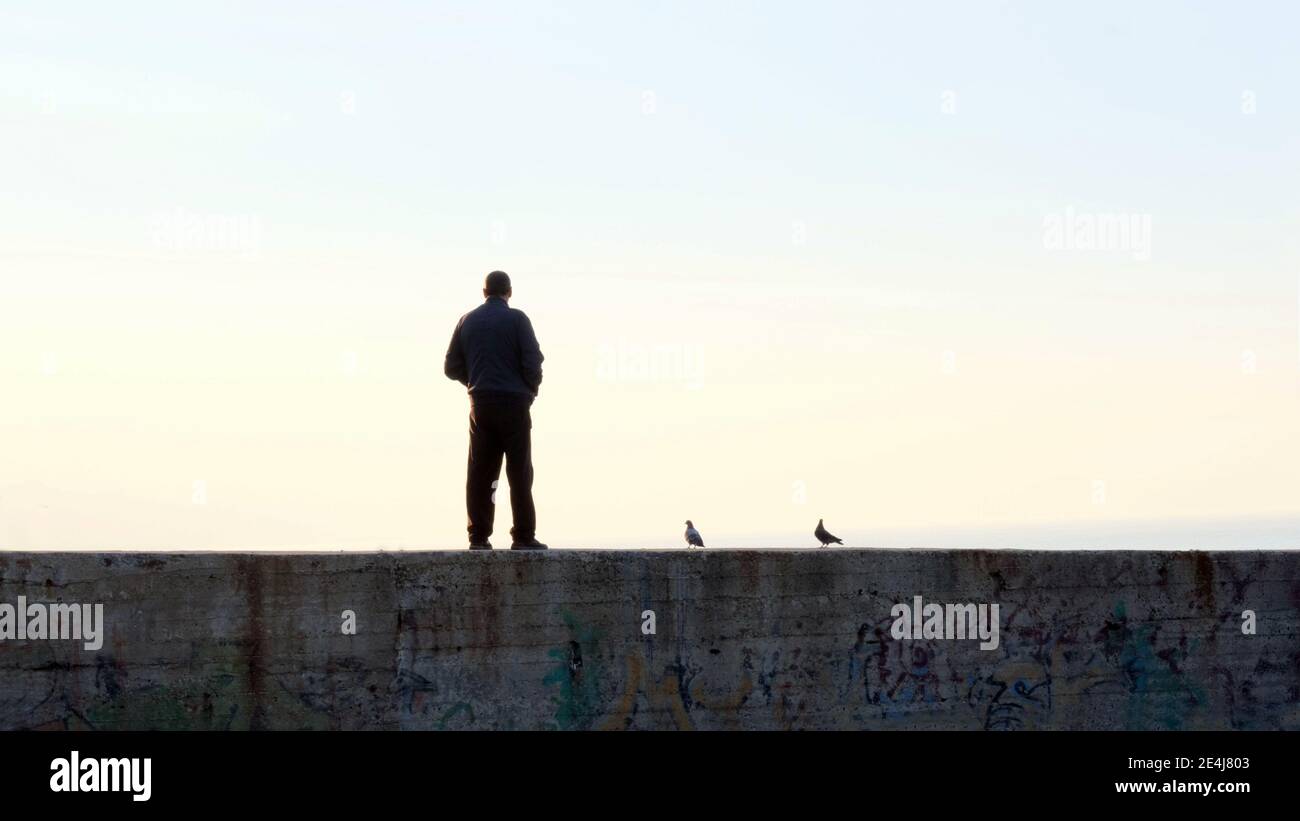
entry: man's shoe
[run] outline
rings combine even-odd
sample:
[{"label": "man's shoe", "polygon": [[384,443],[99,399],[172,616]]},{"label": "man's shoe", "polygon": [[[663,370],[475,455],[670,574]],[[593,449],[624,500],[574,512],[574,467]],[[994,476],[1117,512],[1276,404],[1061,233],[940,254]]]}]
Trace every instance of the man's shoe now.
[{"label": "man's shoe", "polygon": [[533,538],[525,541],[512,543],[511,550],[545,550],[549,547]]},{"label": "man's shoe", "polygon": [[479,542],[471,542],[469,546],[469,550],[492,550],[492,545],[486,540]]}]

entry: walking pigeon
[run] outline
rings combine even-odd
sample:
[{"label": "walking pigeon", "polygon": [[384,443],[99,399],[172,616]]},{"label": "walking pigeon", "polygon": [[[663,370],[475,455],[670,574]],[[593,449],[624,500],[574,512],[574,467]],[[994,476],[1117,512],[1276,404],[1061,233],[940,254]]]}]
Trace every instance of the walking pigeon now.
[{"label": "walking pigeon", "polygon": [[699,532],[694,526],[690,520],[685,521],[687,528],[685,532],[685,538],[688,544],[688,547],[692,546],[705,547]]},{"label": "walking pigeon", "polygon": [[824,547],[832,543],[843,544],[843,542],[825,529],[823,524],[823,520],[819,519],[817,527],[814,533],[815,537],[821,542],[821,546]]}]

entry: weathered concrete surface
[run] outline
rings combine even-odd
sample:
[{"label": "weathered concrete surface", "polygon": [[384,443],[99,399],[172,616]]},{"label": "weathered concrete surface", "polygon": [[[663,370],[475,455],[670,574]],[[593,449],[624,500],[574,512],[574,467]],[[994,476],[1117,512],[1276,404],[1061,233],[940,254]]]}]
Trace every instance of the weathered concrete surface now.
[{"label": "weathered concrete surface", "polygon": [[[747,551],[599,551],[286,554],[0,553],[0,601],[104,603],[108,630],[102,649],[90,652],[78,641],[0,640],[0,728],[519,728],[863,728],[1198,728],[1300,728],[1300,552],[1169,553],[806,549]],[[1000,648],[982,652],[974,641],[892,639],[890,608],[919,594],[932,603],[999,603]],[[1243,636],[1241,612],[1257,613],[1258,634]],[[340,631],[345,609],[357,613],[357,635]],[[655,610],[657,634],[642,634],[642,612]]]}]

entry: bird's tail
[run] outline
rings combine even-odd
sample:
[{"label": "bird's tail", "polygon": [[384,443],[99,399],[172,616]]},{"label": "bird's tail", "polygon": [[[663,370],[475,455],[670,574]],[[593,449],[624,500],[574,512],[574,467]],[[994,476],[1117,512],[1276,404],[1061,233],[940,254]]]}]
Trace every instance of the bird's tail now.
[{"label": "bird's tail", "polygon": [[835,538],[837,539],[833,539],[834,543],[842,545],[843,541],[841,539]]}]

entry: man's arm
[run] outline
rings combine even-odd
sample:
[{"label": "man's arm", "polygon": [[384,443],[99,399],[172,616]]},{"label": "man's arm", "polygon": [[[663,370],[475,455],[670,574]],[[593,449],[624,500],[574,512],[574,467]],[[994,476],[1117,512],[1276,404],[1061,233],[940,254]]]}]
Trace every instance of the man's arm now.
[{"label": "man's arm", "polygon": [[533,391],[534,395],[538,393],[542,378],[542,363],[544,358],[534,331],[530,321],[526,315],[520,312],[519,329],[520,361],[522,377],[527,386]]},{"label": "man's arm", "polygon": [[452,336],[444,361],[444,372],[447,377],[460,382],[468,387],[468,376],[464,352],[460,337],[461,326],[463,322],[463,318],[458,322]]}]

